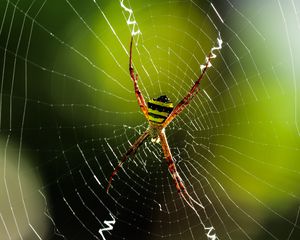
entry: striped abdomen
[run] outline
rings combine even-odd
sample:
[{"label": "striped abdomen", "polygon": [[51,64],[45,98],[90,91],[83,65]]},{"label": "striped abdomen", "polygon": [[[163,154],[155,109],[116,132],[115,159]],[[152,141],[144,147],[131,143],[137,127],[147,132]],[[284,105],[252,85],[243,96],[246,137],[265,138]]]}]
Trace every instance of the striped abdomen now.
[{"label": "striped abdomen", "polygon": [[173,103],[169,101],[169,100],[166,96],[162,96],[156,99],[152,99],[147,103],[148,105],[148,109],[149,121],[157,124],[161,124],[165,121],[172,111],[174,107],[173,108]]}]

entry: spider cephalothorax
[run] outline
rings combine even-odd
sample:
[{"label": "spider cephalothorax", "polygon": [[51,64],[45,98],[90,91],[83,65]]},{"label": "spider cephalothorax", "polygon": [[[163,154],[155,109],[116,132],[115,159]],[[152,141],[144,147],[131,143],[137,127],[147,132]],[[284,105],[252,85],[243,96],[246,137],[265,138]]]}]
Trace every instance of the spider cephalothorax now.
[{"label": "spider cephalothorax", "polygon": [[201,74],[185,97],[174,107],[169,98],[165,95],[149,100],[147,105],[142,94],[138,86],[138,75],[134,73],[134,70],[132,64],[132,43],[133,39],[131,38],[129,58],[129,72],[134,85],[135,94],[139,105],[142,111],[149,123],[149,128],[136,140],[125,154],[110,176],[107,188],[107,193],[109,189],[113,178],[126,160],[135,153],[141,144],[150,136],[152,140],[152,142],[161,143],[162,148],[168,167],[170,173],[172,177],[178,192],[189,206],[193,208],[193,203],[194,203],[203,208],[203,206],[192,198],[187,191],[179,174],[174,163],[165,133],[165,129],[172,120],[186,108],[192,99],[197,93],[199,90],[199,84],[209,66],[211,65],[210,60],[215,57],[213,50],[221,48],[222,41],[218,38],[219,46],[212,49],[206,60],[206,64],[203,66]]}]

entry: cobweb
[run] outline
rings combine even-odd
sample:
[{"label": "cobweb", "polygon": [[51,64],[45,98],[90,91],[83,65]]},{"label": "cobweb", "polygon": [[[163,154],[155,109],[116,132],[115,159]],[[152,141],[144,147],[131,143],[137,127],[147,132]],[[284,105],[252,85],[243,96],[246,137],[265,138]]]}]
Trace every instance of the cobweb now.
[{"label": "cobweb", "polygon": [[[27,0],[0,0],[0,125],[1,132],[0,239],[173,239],[291,240],[300,238],[299,208],[300,204],[300,161],[299,43],[300,35],[299,2],[294,0],[247,1],[243,0],[210,1],[182,0],[123,1]],[[160,145],[147,140],[115,176],[109,194],[105,191],[110,175],[122,156],[148,125],[137,104],[128,70],[130,35],[134,36],[133,61],[135,70],[139,75],[139,85],[146,100],[166,94],[176,105],[185,96],[201,72],[201,66],[212,48],[218,46],[218,37],[223,40],[222,49],[215,51],[216,56],[201,83],[199,92],[187,109],[167,127],[166,133],[176,166],[189,194],[204,206],[192,209],[179,195],[168,170]]]}]

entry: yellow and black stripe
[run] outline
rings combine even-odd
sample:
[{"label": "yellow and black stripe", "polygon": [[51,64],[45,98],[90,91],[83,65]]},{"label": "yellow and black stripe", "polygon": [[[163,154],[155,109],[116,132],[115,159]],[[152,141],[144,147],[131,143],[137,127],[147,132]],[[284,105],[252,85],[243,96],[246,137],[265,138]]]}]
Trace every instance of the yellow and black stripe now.
[{"label": "yellow and black stripe", "polygon": [[165,121],[172,111],[174,107],[173,108],[173,103],[169,100],[167,96],[163,95],[156,99],[152,99],[148,101],[148,109],[149,121],[157,124],[161,124]]}]

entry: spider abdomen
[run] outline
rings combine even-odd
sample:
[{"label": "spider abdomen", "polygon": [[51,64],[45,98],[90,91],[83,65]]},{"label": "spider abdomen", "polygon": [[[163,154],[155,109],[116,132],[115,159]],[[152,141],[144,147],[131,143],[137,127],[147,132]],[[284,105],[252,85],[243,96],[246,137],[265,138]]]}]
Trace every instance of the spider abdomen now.
[{"label": "spider abdomen", "polygon": [[155,98],[148,101],[147,106],[148,104],[148,113],[149,121],[157,124],[161,124],[165,121],[172,111],[174,107],[173,108],[173,103],[171,102],[167,96],[163,95],[156,99]]}]

